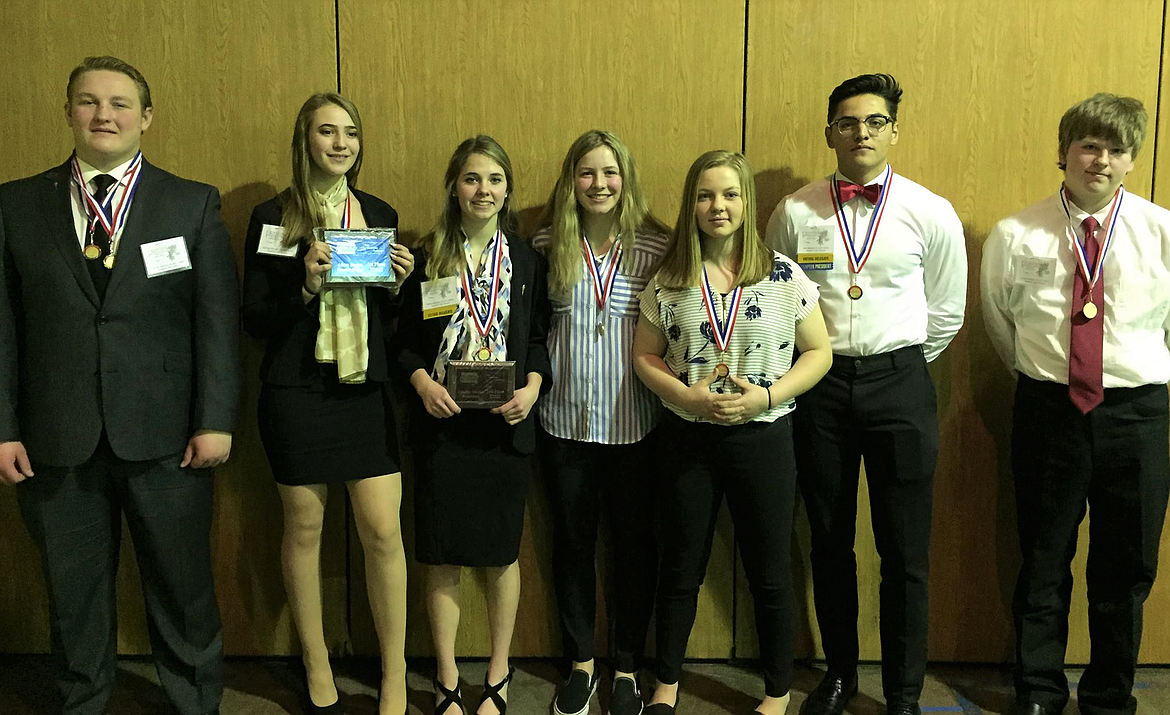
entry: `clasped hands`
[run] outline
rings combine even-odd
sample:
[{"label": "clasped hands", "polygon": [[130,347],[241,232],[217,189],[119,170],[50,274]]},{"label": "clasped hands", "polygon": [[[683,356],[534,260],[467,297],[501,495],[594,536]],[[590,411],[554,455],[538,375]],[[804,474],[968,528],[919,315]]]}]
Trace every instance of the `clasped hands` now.
[{"label": "clasped hands", "polygon": [[769,409],[770,398],[768,388],[753,384],[735,375],[731,375],[727,378],[740,389],[740,394],[711,392],[710,387],[721,376],[713,369],[711,373],[688,388],[686,402],[683,406],[690,412],[708,421],[725,425],[736,425],[748,422]]}]

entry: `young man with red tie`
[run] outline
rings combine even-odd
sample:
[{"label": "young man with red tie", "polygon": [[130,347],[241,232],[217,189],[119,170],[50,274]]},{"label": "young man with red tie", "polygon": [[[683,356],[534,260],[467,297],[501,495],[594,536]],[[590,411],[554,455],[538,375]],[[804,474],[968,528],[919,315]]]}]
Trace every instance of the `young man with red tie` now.
[{"label": "young man with red tie", "polygon": [[890,169],[886,156],[899,137],[897,114],[902,91],[893,76],[869,73],[845,81],[830,93],[825,139],[838,158],[836,174],[807,185],[779,203],[768,225],[768,243],[786,255],[793,256],[820,288],[820,300],[834,354],[833,366],[823,380],[796,401],[794,431],[799,483],[811,524],[814,598],[828,672],[801,708],[801,715],[839,715],[856,691],[859,653],[855,529],[860,461],[864,456],[875,541],[881,561],[880,618],[883,690],[891,715],[916,715],[926,669],[928,579],[933,479],[938,448],[935,390],[925,365],[942,353],[963,323],[967,270],[963,227],[949,202]]},{"label": "young man with red tie", "polygon": [[210,537],[213,467],[228,459],[240,385],[238,341],[238,287],[235,261],[215,188],[179,178],[144,161],[139,144],[153,117],[149,86],[135,67],[113,57],[90,57],[72,71],[67,86],[66,119],[73,133],[74,152],[64,163],[39,174],[0,185],[0,484],[14,484],[23,519],[41,554],[49,600],[52,652],[57,662],[61,712],[71,715],[105,714],[113,688],[117,639],[115,577],[124,514],[141,572],[152,647],[161,684],[180,715],[217,713],[222,693],[222,629],[212,581]]},{"label": "young man with red tie", "polygon": [[981,281],[985,322],[991,341],[1007,366],[1018,373],[1013,422],[1012,456],[1022,563],[1013,601],[1017,654],[1013,715],[1056,715],[1070,698],[1064,667],[1074,557],[1079,524],[1091,508],[1087,573],[1091,657],[1078,685],[1078,705],[1083,715],[1132,714],[1137,710],[1132,691],[1142,628],[1142,607],[1155,579],[1159,543],[1170,487],[1170,450],[1166,383],[1170,370],[1170,212],[1126,191],[1121,183],[1132,167],[1145,135],[1147,115],[1139,100],[1099,93],[1067,110],[1059,125],[1058,163],[1065,177],[1058,192],[995,225],[984,246]]}]

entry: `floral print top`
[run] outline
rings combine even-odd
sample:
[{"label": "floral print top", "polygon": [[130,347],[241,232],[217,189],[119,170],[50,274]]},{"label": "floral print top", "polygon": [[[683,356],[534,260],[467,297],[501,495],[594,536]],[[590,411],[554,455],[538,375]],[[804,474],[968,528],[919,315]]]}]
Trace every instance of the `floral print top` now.
[{"label": "floral print top", "polygon": [[[744,288],[726,353],[720,355],[699,285],[678,289],[661,287],[656,275],[641,296],[641,313],[666,336],[667,346],[663,361],[688,387],[709,375],[719,363],[727,364],[730,373],[757,385],[767,387],[784,375],[792,365],[796,326],[816,308],[819,294],[817,285],[797,269],[794,261],[777,252],[773,255],[773,270],[763,281]],[[761,413],[752,421],[771,422],[793,411],[796,401],[790,400]],[[740,389],[728,378],[717,378],[711,387],[711,391],[738,393]],[[731,296],[716,293],[714,307],[724,321]],[[701,421],[700,417],[685,411],[679,406],[663,401],[668,410],[689,421]]]}]

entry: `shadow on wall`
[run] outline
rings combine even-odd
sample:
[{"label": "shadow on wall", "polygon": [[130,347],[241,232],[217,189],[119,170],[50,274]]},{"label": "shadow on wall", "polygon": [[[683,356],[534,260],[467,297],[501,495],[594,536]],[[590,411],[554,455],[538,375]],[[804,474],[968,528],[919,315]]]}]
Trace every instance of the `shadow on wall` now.
[{"label": "shadow on wall", "polygon": [[[968,236],[969,294],[966,320],[970,344],[966,354],[969,360],[970,390],[977,415],[994,445],[996,471],[995,520],[996,550],[995,567],[1000,599],[1004,613],[1011,615],[1012,594],[1021,562],[1016,526],[1015,498],[1010,462],[1011,426],[1013,400],[1004,400],[1005,395],[1014,395],[1014,376],[1001,361],[985,330],[979,287],[979,270],[986,234],[978,234],[972,225],[964,224],[964,234]],[[1001,658],[1004,663],[1014,660],[1014,629],[1005,638]]]},{"label": "shadow on wall", "polygon": [[783,166],[778,168],[771,168],[758,171],[755,176],[757,201],[757,226],[761,238],[766,238],[766,231],[768,222],[777,204],[784,198],[810,182],[808,178],[796,174],[792,167]]}]

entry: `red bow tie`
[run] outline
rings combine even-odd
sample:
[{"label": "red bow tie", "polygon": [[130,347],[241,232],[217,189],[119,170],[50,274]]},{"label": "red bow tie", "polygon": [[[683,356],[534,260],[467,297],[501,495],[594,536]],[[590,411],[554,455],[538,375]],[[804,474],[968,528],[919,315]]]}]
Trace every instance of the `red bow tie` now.
[{"label": "red bow tie", "polygon": [[878,183],[874,183],[863,187],[855,183],[841,180],[837,180],[837,187],[841,202],[846,203],[855,197],[860,194],[872,205],[876,205],[881,194],[882,189],[882,185]]}]

